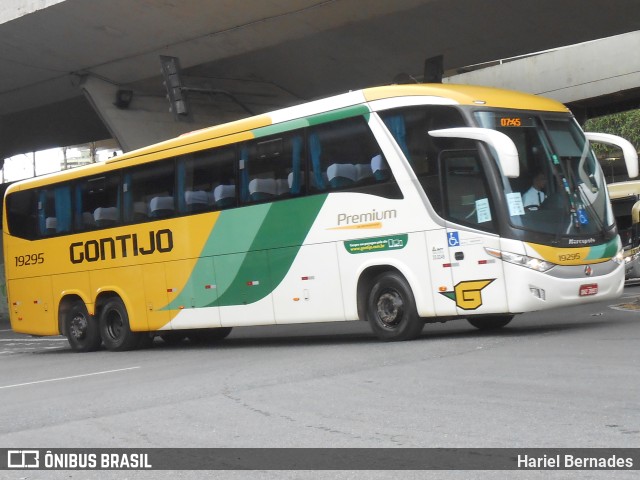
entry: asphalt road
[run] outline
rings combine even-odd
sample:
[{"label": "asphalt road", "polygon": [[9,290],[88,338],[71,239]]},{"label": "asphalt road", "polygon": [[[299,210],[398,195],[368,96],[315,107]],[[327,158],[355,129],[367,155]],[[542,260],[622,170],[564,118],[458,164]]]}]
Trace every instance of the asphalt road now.
[{"label": "asphalt road", "polygon": [[[33,338],[11,332],[6,324],[0,332],[0,447],[72,448],[243,447],[640,447],[640,286],[628,286],[621,300],[517,316],[510,325],[495,333],[480,333],[464,321],[427,325],[417,341],[383,344],[374,338],[366,324],[358,322],[235,329],[224,342],[214,345],[165,345],[158,339],[151,349],[117,353],[105,351],[83,354],[72,352],[63,337]],[[9,478],[200,478],[203,472],[2,472]],[[529,473],[516,478],[550,478],[533,472],[500,472],[484,477],[486,473],[460,472],[446,478],[514,478],[514,474]],[[421,472],[367,474],[341,473],[346,478],[425,478]],[[252,478],[301,478],[301,472],[252,472]],[[625,478],[631,472],[581,472],[577,478]],[[248,472],[226,472],[214,478],[247,478]],[[334,472],[316,472],[305,478],[339,478]]]}]

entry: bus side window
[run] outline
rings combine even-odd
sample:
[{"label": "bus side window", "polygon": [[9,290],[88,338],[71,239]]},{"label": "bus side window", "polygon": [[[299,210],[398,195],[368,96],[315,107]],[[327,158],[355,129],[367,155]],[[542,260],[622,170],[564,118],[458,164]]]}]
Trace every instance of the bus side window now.
[{"label": "bus side window", "polygon": [[211,178],[211,190],[207,190],[212,208],[218,210],[237,207],[237,190],[236,186],[237,182],[236,166],[238,155],[236,146],[229,146],[211,150],[203,153],[203,154],[211,157],[210,169],[206,174],[208,178]]},{"label": "bus side window", "polygon": [[38,230],[39,236],[49,236],[58,234],[71,232],[72,222],[71,187],[68,185],[53,185],[48,188],[38,191]]},{"label": "bus side window", "polygon": [[465,126],[464,118],[455,108],[447,106],[418,106],[385,111],[380,114],[384,122],[409,163],[421,184],[431,204],[438,215],[444,216],[440,172],[440,166],[438,160],[440,152],[446,149],[457,148],[456,139],[437,139],[429,135],[427,131],[445,128]]},{"label": "bus side window", "polygon": [[89,178],[75,185],[74,192],[75,203],[74,210],[74,226],[76,231],[84,231],[121,225],[120,210],[120,175],[115,172],[104,176]]},{"label": "bus side window", "polygon": [[28,190],[14,192],[7,196],[6,203],[7,218],[9,233],[14,236],[27,239],[34,239],[39,236],[38,225],[38,203],[36,190]]},{"label": "bus side window", "polygon": [[174,195],[175,183],[175,171],[173,158],[162,161],[149,163],[135,168],[130,169],[124,172],[123,182],[124,204],[124,218],[127,223],[170,217],[174,215],[176,210],[176,200]]},{"label": "bus side window", "polygon": [[259,139],[242,145],[239,165],[241,190],[240,195],[242,203],[249,204],[283,199],[302,194],[304,190],[304,172],[305,158],[303,136],[303,130],[297,130]]},{"label": "bus side window", "polygon": [[177,196],[178,208],[181,213],[195,213],[213,210],[217,210],[236,206],[234,163],[236,159],[236,147],[222,147],[202,151],[179,158],[177,166],[178,192]]},{"label": "bus side window", "polygon": [[[379,147],[364,117],[359,116],[319,125],[310,129],[309,146],[311,157],[311,192],[317,192],[333,190],[349,189],[364,185],[375,183],[378,179],[383,180],[389,172],[386,162],[380,153]],[[378,178],[373,175],[376,167]]]}]

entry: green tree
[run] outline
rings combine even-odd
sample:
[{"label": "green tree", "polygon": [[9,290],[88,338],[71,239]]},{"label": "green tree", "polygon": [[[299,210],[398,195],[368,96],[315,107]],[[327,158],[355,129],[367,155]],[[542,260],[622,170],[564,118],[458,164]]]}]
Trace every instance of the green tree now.
[{"label": "green tree", "polygon": [[[640,150],[640,109],[638,109],[590,119],[584,124],[584,130],[589,131],[614,134],[624,138],[633,144],[636,150]],[[612,147],[608,148],[601,144],[594,145],[595,152],[599,155],[614,155],[616,150]]]}]

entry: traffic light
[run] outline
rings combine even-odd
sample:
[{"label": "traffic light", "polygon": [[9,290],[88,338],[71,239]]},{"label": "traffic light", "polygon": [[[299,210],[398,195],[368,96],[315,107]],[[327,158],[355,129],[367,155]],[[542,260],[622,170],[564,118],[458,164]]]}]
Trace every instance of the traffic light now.
[{"label": "traffic light", "polygon": [[178,57],[164,56],[161,55],[160,58],[164,80],[164,84],[167,90],[170,106],[170,110],[178,120],[181,117],[186,117],[189,113],[187,98],[187,91],[183,84],[181,77],[181,71]]}]

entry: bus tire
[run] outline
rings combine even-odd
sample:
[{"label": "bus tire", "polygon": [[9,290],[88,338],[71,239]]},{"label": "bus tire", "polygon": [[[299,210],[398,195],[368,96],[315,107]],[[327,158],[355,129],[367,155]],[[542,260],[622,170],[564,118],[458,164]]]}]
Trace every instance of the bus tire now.
[{"label": "bus tire", "polygon": [[478,329],[482,331],[486,331],[497,330],[505,326],[510,323],[514,316],[515,315],[497,315],[493,316],[484,316],[476,318],[468,318],[467,321],[473,326]]},{"label": "bus tire", "polygon": [[222,340],[228,336],[231,333],[232,329],[231,327],[217,327],[219,328],[203,329],[198,329],[190,330],[187,334],[189,341],[195,344],[202,343],[214,343]]},{"label": "bus tire", "polygon": [[403,276],[396,272],[386,272],[375,277],[368,295],[366,305],[366,318],[376,336],[382,341],[401,341],[414,339],[420,334],[424,326],[424,322],[418,315],[414,297],[409,284]]},{"label": "bus tire", "polygon": [[64,331],[67,337],[68,342],[72,349],[77,352],[86,352],[98,350],[102,343],[98,323],[89,313],[83,301],[75,301],[68,310],[65,315],[65,320]]},{"label": "bus tire", "polygon": [[101,309],[99,325],[100,325],[100,332],[104,344],[107,349],[113,351],[124,351],[133,349],[139,347],[141,333],[131,332],[128,315],[125,305],[119,297],[115,297],[108,300]]}]

